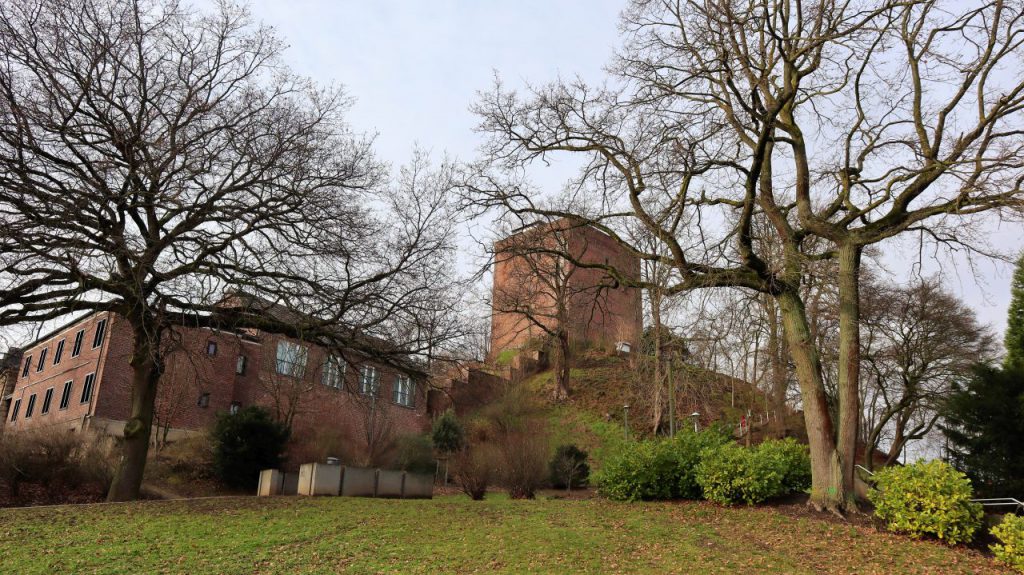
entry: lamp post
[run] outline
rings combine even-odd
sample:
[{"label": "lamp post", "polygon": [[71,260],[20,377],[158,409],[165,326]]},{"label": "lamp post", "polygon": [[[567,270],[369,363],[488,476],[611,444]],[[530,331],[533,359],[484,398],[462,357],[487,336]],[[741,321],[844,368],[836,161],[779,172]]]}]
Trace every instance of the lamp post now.
[{"label": "lamp post", "polygon": [[694,412],[689,416],[694,419],[693,420],[694,432],[697,433],[698,431],[698,424],[700,413],[698,412]]},{"label": "lamp post", "polygon": [[630,405],[626,404],[623,406],[624,414],[624,435],[626,440],[628,441],[629,437],[628,414]]}]

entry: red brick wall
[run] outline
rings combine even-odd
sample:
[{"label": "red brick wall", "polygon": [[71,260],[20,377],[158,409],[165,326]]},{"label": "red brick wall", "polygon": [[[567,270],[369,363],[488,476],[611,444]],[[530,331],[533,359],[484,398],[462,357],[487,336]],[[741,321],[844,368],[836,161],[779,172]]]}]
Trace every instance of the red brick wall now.
[{"label": "red brick wall", "polygon": [[[602,269],[578,268],[570,277],[568,292],[576,294],[568,307],[571,320],[569,328],[570,342],[574,347],[594,346],[610,349],[619,341],[638,342],[642,333],[642,303],[640,290],[621,286],[602,289],[598,292],[591,287],[614,284]],[[584,263],[605,264],[612,266],[628,277],[640,277],[640,262],[611,237],[589,226],[572,228],[563,232],[567,238],[562,249],[566,249]],[[535,294],[534,306],[551,314],[552,298],[530,276],[528,269],[519,256],[501,257],[503,246],[516,241],[518,234],[497,243],[492,300],[499,301],[503,294],[521,292]],[[543,331],[517,313],[496,311],[492,314],[491,347],[492,360],[505,350],[519,348],[532,338],[543,336]],[[535,233],[535,229],[524,233]]]},{"label": "red brick wall", "polygon": [[[98,314],[85,319],[26,349],[25,358],[31,356],[33,362],[28,377],[22,378],[20,370],[11,401],[22,399],[17,420],[7,423],[9,429],[24,429],[37,426],[58,424],[77,429],[90,425],[118,432],[130,415],[132,374],[130,365],[133,337],[125,321],[115,316],[109,318],[103,345],[95,350],[91,345],[96,322],[109,314]],[[276,375],[277,336],[265,335],[258,341],[208,329],[178,329],[165,340],[171,348],[158,392],[157,415],[176,430],[197,430],[208,428],[220,413],[228,411],[234,401],[242,406],[261,405],[274,411],[266,382]],[[358,369],[350,365],[346,372],[346,389],[329,388],[320,383],[324,352],[316,346],[305,344],[310,348],[304,380],[310,389],[303,397],[294,424],[297,433],[326,428],[345,430],[353,434],[361,424],[360,405],[355,399],[358,388]],[[394,433],[421,433],[427,429],[425,385],[421,382],[416,386],[416,403],[414,409],[398,405],[391,400],[396,371],[377,366],[381,371],[380,390],[375,409],[392,421]],[[85,403],[79,402],[85,375],[89,373],[97,373],[91,400]],[[60,411],[59,403],[64,381],[74,380],[69,408]],[[74,335],[80,329],[87,330],[80,357],[70,358]],[[41,410],[45,389],[54,387],[54,397],[49,413],[42,415]],[[67,339],[61,364],[52,366],[55,345],[63,338]],[[46,366],[36,373],[35,364],[42,348],[49,348]],[[31,418],[24,417],[28,399],[33,393],[37,395],[35,411]],[[245,374],[235,374],[239,354],[247,356]],[[209,403],[206,408],[199,405],[200,394],[209,393]],[[213,356],[207,354],[207,344],[216,341],[217,349]]]},{"label": "red brick wall", "polygon": [[[16,421],[10,421],[11,412],[7,414],[7,429],[17,430],[52,425],[63,425],[78,430],[92,413],[97,398],[101,373],[101,360],[111,341],[111,334],[116,332],[107,313],[93,315],[60,330],[53,335],[25,349],[23,362],[30,358],[32,363],[27,377],[22,377],[23,367],[19,367],[12,397],[12,409],[15,401],[21,400]],[[80,400],[85,378],[88,373],[97,373],[91,399],[83,404]],[[96,325],[102,319],[107,319],[108,323],[103,343],[99,348],[92,348]],[[69,379],[73,382],[68,408],[62,410],[59,406],[64,385]],[[80,356],[71,357],[75,334],[81,330],[85,331]],[[48,414],[41,414],[46,389],[54,388],[54,395]],[[60,364],[53,364],[56,347],[61,340],[65,340],[65,346]],[[36,397],[35,411],[30,419],[25,417],[29,399],[34,393]],[[39,356],[43,349],[48,349],[46,363],[41,372],[36,369]]]}]

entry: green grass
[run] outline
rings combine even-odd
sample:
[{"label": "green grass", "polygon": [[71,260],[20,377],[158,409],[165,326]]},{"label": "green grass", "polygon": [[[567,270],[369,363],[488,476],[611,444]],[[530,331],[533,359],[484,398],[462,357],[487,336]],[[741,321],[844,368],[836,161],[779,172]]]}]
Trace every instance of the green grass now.
[{"label": "green grass", "polygon": [[423,502],[348,498],[233,498],[89,506],[0,510],[0,573],[492,573],[976,573],[999,573],[992,561],[976,552],[908,539],[864,527],[786,516],[766,508],[722,508],[706,503],[624,504],[599,499],[515,501],[495,496],[481,503],[453,495]]}]

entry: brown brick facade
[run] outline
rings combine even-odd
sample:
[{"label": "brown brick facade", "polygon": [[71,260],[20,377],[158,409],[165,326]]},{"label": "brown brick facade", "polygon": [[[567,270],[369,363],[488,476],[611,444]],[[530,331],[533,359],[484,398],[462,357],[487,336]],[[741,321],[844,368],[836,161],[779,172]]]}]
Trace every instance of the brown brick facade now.
[{"label": "brown brick facade", "polygon": [[[632,279],[640,276],[640,261],[608,235],[590,226],[575,226],[560,220],[540,228],[533,227],[508,237],[496,244],[492,299],[491,360],[496,359],[504,350],[519,349],[532,340],[544,337],[544,331],[523,315],[500,303],[510,295],[528,297],[533,301],[527,302],[537,313],[533,316],[547,323],[554,322],[552,288],[537,278],[537,260],[519,255],[519,251],[529,251],[529,245],[542,244],[548,249],[567,252],[576,260],[586,264],[609,265]],[[642,333],[642,303],[640,290],[622,286],[608,277],[603,269],[580,267],[566,274],[565,289],[568,293],[569,339],[574,348],[591,346],[611,350],[620,340],[636,345]]]},{"label": "brown brick facade", "polygon": [[[306,362],[300,378],[277,373],[277,351],[281,336],[265,334],[255,337],[207,329],[185,328],[175,330],[167,340],[166,370],[159,383],[155,425],[169,428],[168,438],[210,427],[219,413],[228,412],[235,406],[261,405],[274,413],[294,405],[293,429],[300,435],[327,428],[351,435],[360,431],[370,409],[377,421],[386,421],[394,434],[424,432],[428,426],[426,391],[422,382],[413,382],[411,392],[398,399],[410,398],[411,408],[395,402],[395,386],[401,374],[393,369],[348,356],[345,371],[336,388],[324,385],[323,370],[326,352],[314,344],[291,341],[305,349]],[[2,415],[5,430],[18,430],[46,426],[60,426],[72,429],[100,429],[119,434],[130,414],[132,373],[130,365],[133,337],[123,318],[101,312],[75,322],[25,348],[8,399],[10,404]],[[363,366],[376,368],[380,376],[376,398],[359,393],[359,373]],[[62,409],[59,405],[67,381],[72,381],[68,405]],[[71,357],[77,333],[84,332],[80,354]],[[97,326],[105,320],[104,334],[99,345],[94,348]],[[83,398],[83,389],[88,375],[94,374],[91,393]],[[53,390],[49,411],[41,413],[47,389]],[[65,341],[59,363],[53,362],[59,342]],[[32,414],[26,417],[31,396],[35,396]],[[40,371],[38,361],[45,348],[46,358]],[[283,389],[301,392],[288,394],[278,393]],[[30,362],[27,375],[23,373],[26,362]],[[246,358],[240,370],[239,357]]]}]

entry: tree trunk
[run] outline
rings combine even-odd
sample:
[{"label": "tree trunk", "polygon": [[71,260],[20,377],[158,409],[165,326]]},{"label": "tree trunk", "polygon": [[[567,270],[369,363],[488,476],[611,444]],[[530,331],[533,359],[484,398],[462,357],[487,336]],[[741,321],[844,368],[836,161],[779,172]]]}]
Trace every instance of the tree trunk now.
[{"label": "tree trunk", "polygon": [[132,396],[130,417],[125,426],[122,447],[122,455],[107,497],[108,501],[130,501],[138,499],[146,464],[155,409],[157,385],[162,371],[162,362],[158,355],[161,332],[159,328],[155,328],[143,320],[133,320],[134,346],[132,358],[130,362],[132,369]]},{"label": "tree trunk", "polygon": [[852,489],[848,491],[843,480],[841,461],[836,446],[835,431],[826,396],[819,357],[809,329],[805,307],[795,288],[790,288],[776,295],[783,321],[783,330],[795,366],[803,403],[805,423],[807,431],[812,472],[812,488],[809,503],[817,509],[843,513],[853,496]]},{"label": "tree trunk", "polygon": [[771,419],[767,428],[770,435],[777,438],[783,438],[786,433],[785,417],[787,412],[786,397],[788,382],[784,340],[780,333],[781,328],[777,306],[770,296],[765,295],[762,300],[764,310],[768,326],[768,349],[770,368],[770,380],[769,401],[771,408],[775,413],[775,418]]},{"label": "tree trunk", "polygon": [[860,312],[859,279],[861,248],[851,242],[840,245],[838,252],[839,331],[838,402],[837,414],[838,425],[837,447],[845,491],[850,499],[846,507],[855,509],[854,487],[857,439],[861,413],[860,408],[859,379],[861,349],[860,344]]},{"label": "tree trunk", "polygon": [[567,330],[563,328],[560,328],[557,335],[556,352],[556,363],[555,367],[556,381],[554,392],[554,401],[562,401],[567,399],[569,395],[570,368],[569,363],[569,340]]},{"label": "tree trunk", "polygon": [[654,359],[652,389],[652,434],[657,436],[663,416],[662,395],[662,357],[661,350],[662,344],[660,304],[661,296],[657,290],[650,290],[650,295],[654,348],[653,353]]}]

